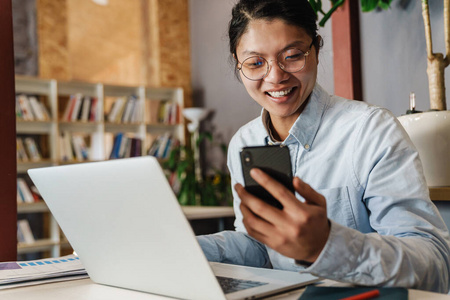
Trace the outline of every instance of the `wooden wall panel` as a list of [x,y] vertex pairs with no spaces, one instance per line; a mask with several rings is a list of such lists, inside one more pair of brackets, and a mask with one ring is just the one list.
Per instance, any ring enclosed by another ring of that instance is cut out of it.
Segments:
[[86,81],[125,85],[134,85],[145,84],[146,80],[145,75],[141,71],[143,63],[142,50],[142,39],[141,2],[137,0],[128,1],[118,0],[109,0],[107,5],[99,5],[90,0],[66,0],[68,13],[68,34],[69,63],[72,79]]
[[190,40],[189,23],[188,0],[150,0],[148,7],[149,11],[148,27],[150,28],[149,33],[149,57],[151,61],[149,63],[149,83],[152,85],[158,85],[169,87],[183,87],[185,91],[185,106],[192,106],[191,68],[190,57]]
[[0,163],[1,167],[0,178],[0,188],[1,192],[0,203],[0,261],[14,261],[17,257],[17,221],[16,180],[16,154],[15,131],[15,101],[14,72],[13,37],[11,0],[0,0],[0,56],[1,60],[0,77],[1,104],[0,117],[0,134],[2,141],[2,147],[0,147]]
[[90,0],[38,0],[38,24],[41,53],[40,54],[40,77],[126,85],[135,85],[146,84],[151,86],[182,87],[185,91],[185,106],[192,106],[189,19],[188,0],[135,0],[131,1],[109,0],[107,6],[99,5]]
[[334,74],[334,85],[335,95],[343,97],[348,99],[363,100],[362,90],[360,42],[359,21],[359,1],[347,1],[333,14],[332,19],[333,56]]
[[36,0],[37,13],[39,54],[39,76],[42,78],[51,78],[61,80],[67,80],[71,79],[69,64],[69,57],[67,33],[67,9],[66,0]]

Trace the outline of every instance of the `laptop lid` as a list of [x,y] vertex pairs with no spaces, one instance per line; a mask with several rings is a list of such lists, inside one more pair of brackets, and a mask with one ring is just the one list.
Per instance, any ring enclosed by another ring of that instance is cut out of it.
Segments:
[[[28,170],[29,174],[70,243],[79,256],[92,280],[98,283],[184,299],[243,299],[248,297],[246,293],[237,292],[225,297],[219,284],[195,237],[193,232],[156,158],[149,156],[43,168]],[[297,278],[303,283],[309,282],[316,277],[304,274],[303,279]],[[265,295],[269,286],[264,285]]]

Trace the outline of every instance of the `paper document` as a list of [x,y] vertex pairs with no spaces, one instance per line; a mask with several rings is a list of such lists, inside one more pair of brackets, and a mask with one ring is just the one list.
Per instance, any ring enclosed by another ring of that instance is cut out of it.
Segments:
[[6,262],[0,263],[0,289],[39,284],[44,283],[76,279],[87,278],[88,276],[78,257],[74,255],[70,255],[62,257],[28,261]]

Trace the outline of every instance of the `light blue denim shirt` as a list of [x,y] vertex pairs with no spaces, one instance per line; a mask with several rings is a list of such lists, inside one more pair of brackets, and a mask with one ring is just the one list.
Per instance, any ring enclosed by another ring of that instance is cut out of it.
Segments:
[[[300,266],[292,259],[284,256],[248,236],[242,221],[242,215],[239,208],[240,200],[233,188],[236,232],[226,231],[212,235],[198,237],[198,241],[209,260],[237,264],[307,272],[321,277],[363,285],[399,286],[443,292],[447,292],[449,287],[449,236],[448,231],[438,211],[430,199],[418,154],[406,133],[395,117],[389,111],[358,101],[351,101],[327,94],[320,86],[316,85],[304,110],[290,130],[289,135],[283,143],[288,146],[291,156],[293,173],[326,197],[328,217],[331,223],[331,230],[327,243],[317,260],[309,267]],[[243,146],[265,145],[272,142],[266,124],[267,112],[263,111],[262,115],[239,129],[230,142],[228,153],[228,163],[233,185],[237,183],[244,184],[239,153]]]

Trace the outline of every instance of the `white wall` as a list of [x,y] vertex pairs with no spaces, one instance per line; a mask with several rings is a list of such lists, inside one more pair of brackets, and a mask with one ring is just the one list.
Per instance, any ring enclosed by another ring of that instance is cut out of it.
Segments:
[[[393,2],[391,8],[387,11],[382,11],[360,14],[360,24],[362,64],[363,93],[365,101],[390,109],[397,116],[405,113],[409,106],[409,92],[416,92],[417,110],[426,110],[430,108],[429,104],[428,81],[426,71],[427,64],[424,25],[421,10],[421,1],[413,0],[398,0]],[[443,1],[429,1],[433,34],[434,52],[444,52],[443,7]],[[450,85],[450,68],[446,69],[446,86]]]
[[[360,14],[362,62],[363,97],[365,101],[390,109],[397,116],[405,112],[409,104],[409,92],[415,91],[418,110],[429,110],[428,83],[426,72],[426,50],[423,21],[421,11],[421,1],[413,0],[396,0],[388,11],[380,11]],[[212,109],[214,113],[206,124],[207,130],[215,129],[215,134],[221,135],[226,143],[238,128],[260,114],[260,108],[247,94],[242,84],[238,82],[228,61],[229,54],[228,50],[227,29],[234,0],[190,0],[192,79],[193,77],[194,104]],[[333,80],[331,22],[320,31],[325,43],[319,57],[319,69],[318,82],[330,93],[334,92]],[[435,52],[444,52],[443,17],[443,1],[429,1],[432,21]],[[450,225],[450,205],[442,202],[439,207],[448,225]],[[450,86],[450,68],[446,69],[446,86]]]
[[[412,0],[399,0],[394,2],[388,11],[378,11],[360,14],[362,65],[363,97],[365,101],[390,109],[396,115],[404,114],[409,105],[409,92],[416,92],[417,110],[429,110],[428,89],[428,81],[426,71],[426,50],[423,21],[421,11],[421,2]],[[234,0],[190,0],[191,40],[191,50],[194,97],[194,103],[199,106],[204,106],[213,110],[214,114],[206,124],[215,127],[215,131],[223,136],[224,141],[228,141],[236,130],[248,121],[259,115],[260,108],[247,94],[243,86],[236,78],[229,60],[227,29]],[[334,92],[333,79],[331,21],[325,28],[321,28],[320,32],[324,39],[324,46],[319,57],[319,83],[330,93]],[[443,13],[443,1],[430,1],[430,7],[434,41],[434,51],[444,53]],[[446,69],[446,85],[450,85],[450,68]]]
[[[203,106],[214,111],[213,115],[206,123],[205,129],[210,130],[214,127],[215,133],[223,136],[223,140],[227,143],[238,128],[259,115],[261,107],[249,97],[244,87],[235,77],[233,67],[229,61],[229,52],[227,31],[234,0],[190,0],[190,17],[192,76],[192,84],[194,92],[194,105]],[[325,45],[319,57],[319,81],[328,91],[333,92],[333,78],[331,44],[331,28],[327,26],[326,30],[320,30],[325,41]]]

